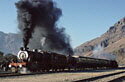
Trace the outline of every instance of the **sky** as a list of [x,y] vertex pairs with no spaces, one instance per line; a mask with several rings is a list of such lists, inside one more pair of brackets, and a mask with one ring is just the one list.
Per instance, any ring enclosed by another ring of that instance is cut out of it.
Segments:
[[[125,17],[125,5],[124,7],[125,0],[52,0],[56,2],[57,7],[61,8],[63,14],[58,22],[58,26],[60,27],[64,27],[66,28],[66,32],[69,36],[70,34],[71,44],[74,48],[80,45],[85,42],[93,39],[97,37],[98,37],[104,33],[108,30],[110,26],[114,25],[114,23],[115,23],[122,18]],[[16,10],[17,11],[15,7],[15,2],[20,1],[18,0],[0,0],[0,31],[2,31],[6,33],[18,33],[19,31],[17,25],[18,27],[17,14]]]

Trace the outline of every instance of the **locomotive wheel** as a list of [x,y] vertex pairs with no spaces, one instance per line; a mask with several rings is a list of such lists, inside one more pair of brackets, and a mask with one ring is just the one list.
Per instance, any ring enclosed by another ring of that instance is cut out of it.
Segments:
[[26,67],[22,67],[19,72],[22,74],[26,74],[27,72],[27,68]]
[[39,64],[33,63],[28,65],[28,68],[31,72],[35,72],[40,71],[38,65]]
[[17,72],[17,68],[16,67],[12,67],[11,70],[12,73],[16,73]]

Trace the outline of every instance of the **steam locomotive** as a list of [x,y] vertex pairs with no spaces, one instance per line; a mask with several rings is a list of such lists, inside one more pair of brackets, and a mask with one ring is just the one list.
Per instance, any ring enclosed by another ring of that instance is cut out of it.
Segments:
[[98,59],[86,57],[78,56],[70,56],[72,55],[66,56],[64,55],[51,52],[43,51],[35,49],[36,50],[30,51],[29,50],[25,48],[21,48],[19,52],[18,53],[17,58],[20,60],[17,62],[12,62],[9,64],[9,68],[10,68],[12,72],[20,72],[22,70],[29,70],[31,72],[36,72],[51,71],[49,70],[54,71],[63,71],[67,69],[69,70],[73,69],[71,70],[77,70],[92,69],[109,68],[117,68],[118,66],[117,62],[112,60]]

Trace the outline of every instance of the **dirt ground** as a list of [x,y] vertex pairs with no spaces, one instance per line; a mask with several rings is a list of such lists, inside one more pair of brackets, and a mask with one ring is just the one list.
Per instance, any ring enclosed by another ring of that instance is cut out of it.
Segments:
[[[76,72],[69,72],[71,73],[67,72],[58,73],[46,74],[38,75],[24,76],[12,77],[0,78],[0,82],[69,82],[78,80],[85,79],[92,77],[99,76],[112,73],[124,71],[124,69],[121,69],[117,70],[102,70],[90,71]],[[111,81],[113,78],[117,78],[119,75],[119,77],[124,75],[125,77],[125,72],[124,74],[118,75],[112,77],[108,77]],[[105,82],[109,79],[105,79],[105,78],[102,80],[98,80],[98,82],[102,81]]]

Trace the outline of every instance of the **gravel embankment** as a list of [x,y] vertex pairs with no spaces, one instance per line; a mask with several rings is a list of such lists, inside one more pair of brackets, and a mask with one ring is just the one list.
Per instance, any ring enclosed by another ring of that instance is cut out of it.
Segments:
[[[65,73],[66,72],[62,73],[58,73],[46,74],[38,75],[24,76],[14,77],[0,78],[0,82],[69,82],[78,80],[85,79],[98,76],[104,75],[108,74],[113,73],[124,71],[123,69],[119,70],[108,70],[94,71],[79,72],[75,72],[67,73],[69,72]],[[125,73],[123,73],[121,74],[112,76],[98,80],[96,81],[99,82],[103,82],[101,81],[106,82],[108,82],[106,81],[111,80],[117,78],[121,76],[125,76]]]

